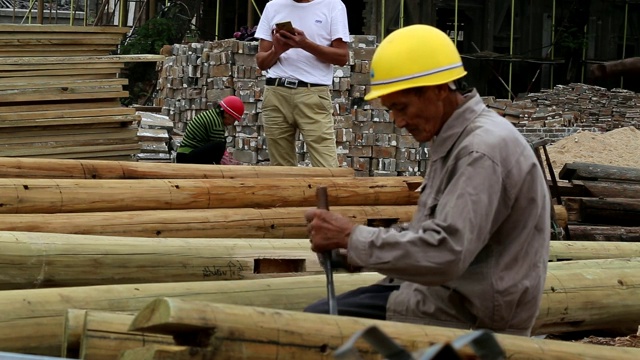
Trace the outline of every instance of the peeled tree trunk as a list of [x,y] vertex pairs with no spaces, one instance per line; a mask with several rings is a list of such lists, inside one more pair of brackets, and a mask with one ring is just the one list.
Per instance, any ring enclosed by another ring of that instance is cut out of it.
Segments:
[[350,168],[297,167],[241,166],[213,165],[179,164],[168,163],[159,165],[155,163],[90,160],[42,159],[32,158],[0,157],[0,178],[96,179],[211,179],[260,178],[311,177],[354,177],[354,170]]
[[[201,238],[308,238],[304,213],[310,207],[291,207],[287,208],[255,209],[251,208],[227,209],[200,209],[136,211],[54,214],[5,214],[0,217],[0,231],[15,231],[136,237]],[[404,222],[410,221],[416,206],[337,206],[330,210],[344,215],[357,224],[368,224]]]
[[[323,275],[253,280],[182,283],[120,285],[45,289],[0,291],[0,308],[5,309],[0,314],[0,351],[20,352],[53,355],[59,354],[63,335],[63,324],[66,311],[70,308],[117,311],[137,311],[154,299],[162,296],[204,301],[299,311],[309,304],[326,297],[326,281]],[[545,334],[610,328],[637,327],[640,322],[640,304],[637,300],[640,296],[640,259],[609,259],[550,263],[540,310],[534,329],[534,334]],[[335,274],[336,290],[338,294],[362,286],[367,286],[381,279],[381,275],[373,273],[356,274]]]
[[[324,315],[251,307],[162,298],[149,303],[138,313],[131,324],[130,330],[174,336],[177,344],[204,349],[207,358],[232,360],[251,359],[263,360],[326,359],[328,354],[346,342],[355,333],[374,324],[408,351],[422,350],[437,343],[447,343],[468,332],[464,330],[357,318]],[[498,334],[496,338],[506,354],[506,358],[561,359],[571,360],[586,359],[636,359],[640,357],[640,349],[630,348],[615,348]],[[359,341],[356,345],[367,359],[378,359],[379,355],[364,341]],[[461,350],[466,357],[475,354],[466,347]]]
[[[323,272],[315,253],[311,251],[308,239],[157,238],[125,237],[24,232],[0,232],[0,290],[37,288],[121,284],[254,279],[276,277],[308,275]],[[550,261],[623,258],[640,256],[640,243],[552,241],[550,252]]]
[[0,290],[51,287],[146,283],[234,280],[318,274],[324,273],[314,252],[310,251],[309,239],[258,239],[138,238],[74,235],[21,232],[0,232]]
[[407,183],[420,181],[421,177],[325,178],[306,178],[237,179],[188,179],[166,180],[159,179],[119,180],[22,179],[0,179],[0,214],[59,213],[154,210],[229,208],[254,208],[315,206],[317,202],[315,192],[318,186],[328,187],[329,201],[332,206],[393,205],[416,205],[420,193],[410,190]]

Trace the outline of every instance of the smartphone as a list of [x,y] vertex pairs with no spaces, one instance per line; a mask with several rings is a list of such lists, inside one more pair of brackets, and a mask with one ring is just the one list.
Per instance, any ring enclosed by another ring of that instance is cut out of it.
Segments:
[[294,28],[293,27],[291,21],[286,21],[284,22],[276,23],[276,27],[277,31],[281,31],[283,30],[288,32],[292,34],[295,34]]

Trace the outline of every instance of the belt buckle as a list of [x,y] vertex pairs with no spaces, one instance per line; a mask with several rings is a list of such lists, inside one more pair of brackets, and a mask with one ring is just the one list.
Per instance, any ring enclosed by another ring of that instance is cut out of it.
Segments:
[[288,79],[284,79],[284,85],[285,87],[294,88],[294,89],[298,87],[298,80]]

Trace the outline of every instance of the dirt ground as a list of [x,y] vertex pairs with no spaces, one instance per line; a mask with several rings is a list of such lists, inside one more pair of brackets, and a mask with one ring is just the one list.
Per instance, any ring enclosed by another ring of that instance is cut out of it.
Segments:
[[577,162],[583,162],[607,165],[640,168],[640,131],[633,127],[626,127],[617,129],[604,133],[580,132],[560,140],[548,146],[547,147],[553,168],[556,176],[566,163]]

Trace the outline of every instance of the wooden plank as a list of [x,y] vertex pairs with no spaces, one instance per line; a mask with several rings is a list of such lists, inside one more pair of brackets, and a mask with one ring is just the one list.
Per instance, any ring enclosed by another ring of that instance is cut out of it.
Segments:
[[571,238],[575,240],[586,241],[605,241],[628,242],[640,242],[640,227],[597,226],[589,225],[571,224],[569,226]]
[[87,109],[123,108],[120,102],[118,99],[106,99],[106,100],[66,102],[59,102],[47,104],[35,103],[36,104],[8,105],[0,105],[0,114],[8,113],[12,113],[50,111],[72,110]]
[[636,257],[640,257],[640,243],[626,242],[590,241],[551,241],[550,246],[550,261],[563,261],[580,260],[603,259],[629,258]]
[[[210,352],[206,358],[216,358],[234,360],[259,358],[263,360],[326,359],[326,355],[345,343],[352,334],[374,325],[408,351],[417,351],[431,346],[435,343],[449,343],[470,331],[468,330],[359,318],[323,315],[263,308],[166,298],[161,298],[153,301],[139,311],[131,324],[130,330],[174,336],[177,345],[196,347]],[[544,358],[569,360],[590,359],[637,359],[640,355],[640,349],[607,347],[510,335],[496,334],[496,339],[505,352],[508,359],[519,358],[540,359]],[[368,354],[376,353],[369,344],[361,341],[356,343],[358,350]],[[467,347],[460,349],[464,358],[474,358],[474,352]]]
[[[109,359],[128,360],[152,360],[156,359],[173,360],[190,360],[205,359],[209,352],[197,348],[171,345],[149,345],[141,347],[123,350],[119,357],[110,357],[114,354],[105,355],[105,359],[109,355]],[[111,348],[106,350],[110,352]]]
[[111,55],[107,56],[86,56],[64,57],[33,57],[11,58],[0,58],[0,64],[4,65],[11,64],[36,64],[57,63],[78,64],[104,62],[120,62],[124,63],[131,62],[156,62],[165,60],[165,56],[161,55]]
[[559,174],[559,177],[564,180],[609,180],[633,182],[640,182],[640,169],[638,168],[613,166],[578,162],[572,162],[564,165]]
[[50,33],[61,32],[74,33],[77,37],[77,35],[85,33],[89,34],[94,33],[104,33],[125,34],[131,29],[128,27],[104,26],[91,26],[87,27],[59,25],[39,25],[31,24],[27,25],[5,24],[0,24],[0,32],[9,32],[7,33],[23,32],[34,33],[32,32]]
[[0,84],[0,96],[2,95],[2,91],[10,90],[29,89],[38,90],[36,89],[57,88],[68,87],[70,92],[75,88],[95,88],[102,89],[106,86],[120,86],[128,84],[128,79],[124,78],[112,79],[100,79],[78,80],[43,81],[26,78],[24,78],[19,81],[11,81],[3,80]]
[[121,38],[95,38],[91,37],[87,38],[77,38],[78,35],[73,34],[77,37],[76,38],[62,39],[51,39],[53,38],[38,39],[33,38],[25,39],[12,38],[7,39],[0,36],[0,45],[9,46],[19,48],[22,46],[30,46],[37,45],[42,46],[42,50],[49,48],[50,45],[56,46],[65,45],[111,45],[113,49],[121,42]]
[[35,127],[49,126],[72,125],[98,124],[109,123],[117,123],[123,126],[132,124],[132,122],[139,120],[139,115],[126,115],[124,116],[100,116],[90,117],[68,118],[42,119],[22,120],[0,121],[0,128],[12,128],[17,126],[24,127],[34,126]]
[[32,33],[24,32],[6,32],[0,30],[0,40],[16,40],[20,41],[37,40],[61,40],[72,41],[75,39],[93,39],[106,42],[116,41],[120,42],[124,37],[120,34],[110,34],[106,33],[102,34],[94,34],[88,33],[82,34],[62,32],[30,32]]
[[564,202],[569,215],[569,221],[588,223],[596,225],[640,226],[640,199],[607,199],[585,198],[565,198]]
[[57,79],[62,80],[80,80],[84,79],[88,80],[95,79],[112,79],[118,77],[119,71],[115,69],[79,69],[71,73],[67,70],[45,70],[34,72],[16,72],[0,78],[3,80],[12,81],[21,81],[26,77],[31,77],[36,80],[45,81],[52,81]]
[[90,100],[99,99],[108,99],[128,97],[129,93],[126,91],[118,91],[110,88],[105,91],[86,92],[82,92],[82,89],[77,89],[76,92],[71,93],[64,91],[52,91],[45,93],[33,93],[25,92],[18,94],[5,94],[0,97],[0,103],[10,103],[32,101],[42,101],[65,100],[77,100],[86,99]]
[[[58,56],[63,55],[67,53],[67,51],[81,51],[85,50],[89,54],[95,51],[104,51],[108,52],[116,50],[115,46],[109,45],[104,45],[100,44],[94,45],[84,45],[62,44],[60,45],[53,46],[49,48],[55,48],[55,52],[59,52]],[[0,48],[0,54],[16,52],[16,53],[23,52],[27,53],[32,52],[41,52],[44,54],[49,52],[47,51],[43,51],[50,47],[44,46],[40,44],[33,45],[23,44],[24,45],[13,46],[10,48]],[[40,55],[43,56],[50,56],[48,55]]]
[[10,90],[0,90],[0,101],[10,101],[7,99],[11,99],[14,101],[20,101],[28,96],[37,97],[35,96],[64,95],[88,95],[102,93],[112,93],[122,91],[122,84],[109,85],[87,86],[80,84],[75,86],[51,87],[46,87],[42,88],[34,87],[35,84],[30,84],[30,87]]
[[124,163],[107,161],[45,160],[26,158],[14,158],[0,157],[0,178],[94,179],[208,179],[279,178],[300,177],[304,178],[341,177],[354,178],[354,170],[350,168],[331,168],[288,166],[277,167],[259,166],[236,166],[214,165],[184,164],[165,164],[161,166],[151,163]]
[[[107,104],[108,107],[94,107],[93,104],[88,104],[81,109],[44,110],[42,111],[22,112],[18,113],[0,113],[0,122],[9,121],[34,120],[69,118],[93,117],[112,116],[135,115],[135,109],[124,107],[114,107],[113,104]],[[134,120],[139,120],[139,118]]]
[[617,198],[640,199],[640,183],[605,181],[572,180],[575,185],[584,187],[588,192],[590,194],[581,197],[586,197],[591,196],[601,198]]
[[51,156],[47,156],[46,154],[38,155],[33,156],[39,158],[73,159],[86,159],[107,160],[112,158],[116,158],[120,161],[125,161],[124,158],[128,158],[128,161],[133,161],[132,156],[140,153],[140,149],[132,146],[131,149],[126,150],[95,151],[97,152],[81,152],[66,154],[58,154]]
[[53,147],[58,146],[64,146],[77,144],[81,144],[92,141],[118,139],[126,139],[134,142],[138,142],[137,133],[137,128],[112,127],[111,129],[92,128],[88,129],[78,129],[78,131],[72,129],[64,130],[59,130],[55,132],[37,132],[33,131],[25,136],[20,136],[16,133],[13,138],[6,138],[0,146],[0,149],[10,149],[14,147],[19,148],[26,145],[31,146],[49,146]]
[[0,147],[0,156],[18,157],[38,155],[55,157],[63,154],[70,155],[75,155],[92,154],[106,152],[117,152],[119,154],[130,151],[130,154],[139,153],[140,147],[136,139],[126,140],[115,139],[117,140],[106,140],[86,141],[87,145],[77,147],[78,143],[57,143],[52,146],[7,147]]
[[85,50],[81,49],[56,51],[56,53],[47,52],[42,49],[36,50],[8,49],[4,49],[0,50],[0,58],[27,58],[34,57],[51,58],[63,56],[66,57],[73,57],[96,56],[106,55],[117,49],[114,47],[110,49],[100,50]]
[[[42,140],[43,137],[48,137],[55,138],[56,141],[64,140],[64,138],[71,135],[92,134],[104,134],[119,133],[125,130],[119,123],[107,123],[102,126],[87,127],[67,126],[22,127],[0,128],[0,140],[7,144],[12,143],[37,142]],[[133,132],[138,132],[134,128]]]
[[[15,71],[38,70],[70,69],[68,68],[70,67],[66,64],[13,64],[9,65],[0,65],[0,71]],[[105,62],[101,63],[91,63],[85,64],[81,67],[85,69],[90,68],[123,68],[125,64],[121,63],[112,63]]]
[[[319,186],[327,186],[330,203],[334,206],[408,206],[416,204],[419,194],[408,190],[402,177],[375,177],[366,179],[356,178],[291,178],[269,179],[193,179],[175,180],[141,179],[134,182],[125,180],[104,180],[97,182],[93,180],[41,179],[0,179],[0,214],[34,213],[59,213],[158,210],[231,208],[312,207],[317,203],[315,191]],[[61,141],[45,149],[52,154],[60,153],[58,147]],[[23,147],[9,145],[0,147],[0,153],[6,152],[8,148],[19,149]],[[102,135],[105,141],[122,136],[118,134]],[[100,134],[91,134],[89,138],[98,143]],[[29,144],[29,150],[38,146]],[[65,149],[72,146],[64,144]]]

